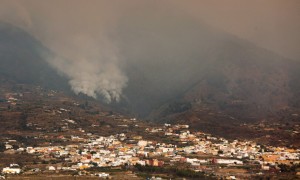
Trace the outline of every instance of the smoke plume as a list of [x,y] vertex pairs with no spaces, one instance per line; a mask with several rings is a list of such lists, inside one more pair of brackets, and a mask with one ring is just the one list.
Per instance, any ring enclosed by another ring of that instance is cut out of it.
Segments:
[[[48,1],[40,2],[32,0],[26,1],[8,1],[2,0],[0,19],[1,20],[14,24],[26,30],[38,39],[56,55],[54,56],[46,56],[47,62],[61,74],[69,78],[69,84],[72,90],[77,94],[82,93],[94,98],[100,95],[108,103],[115,101],[119,101],[123,90],[126,86],[128,80],[122,69],[121,57],[118,53],[118,49],[109,34],[113,31],[113,25],[116,18],[121,11],[113,2],[105,3],[98,1],[89,1],[89,3],[82,3],[82,1],[56,1],[55,3]],[[124,10],[125,4],[122,8]]]
[[[206,23],[253,42],[257,45],[270,49],[284,56],[296,59],[300,59],[299,49],[300,41],[298,34],[299,30],[300,5],[298,0],[291,0],[287,1],[273,0],[261,2],[257,0],[251,1],[230,0],[222,2],[216,0],[188,1],[167,0],[163,1],[158,0],[150,1],[135,0],[121,1],[113,0],[109,1],[93,0],[86,1],[82,0],[0,0],[0,20],[14,24],[26,30],[39,40],[57,56],[47,57],[47,61],[61,74],[68,77],[71,88],[76,94],[82,93],[95,98],[101,95],[107,102],[119,101],[125,88],[130,81],[128,74],[132,65],[139,68],[161,84],[167,86],[165,82],[172,83],[177,86],[182,86],[181,82],[186,82],[187,77],[192,77],[196,75],[185,76],[185,74],[198,71],[198,62],[190,61],[187,67],[188,58],[204,59],[201,53],[205,49],[209,51],[208,44],[212,41],[205,33],[201,34],[201,27],[193,25],[203,21]],[[167,91],[174,89],[171,85]],[[189,24],[189,19],[193,19]],[[172,70],[171,66],[176,66]],[[147,17],[140,18],[135,16]],[[148,15],[144,16],[146,11]]]

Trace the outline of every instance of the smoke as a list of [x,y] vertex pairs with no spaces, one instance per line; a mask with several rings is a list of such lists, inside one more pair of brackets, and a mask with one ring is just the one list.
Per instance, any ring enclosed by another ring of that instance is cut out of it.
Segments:
[[[188,77],[194,77],[194,75],[185,76],[185,74],[198,71],[199,63],[188,59],[201,57],[201,51],[208,50],[213,37],[208,37],[205,33],[201,33],[201,27],[192,25],[203,21],[235,35],[249,40],[260,46],[271,49],[285,56],[300,59],[299,49],[300,41],[298,34],[300,28],[298,20],[299,14],[299,4],[297,0],[283,1],[263,1],[250,2],[235,0],[230,0],[222,2],[214,0],[198,1],[155,0],[151,1],[134,0],[122,1],[113,0],[109,1],[93,0],[86,1],[82,0],[0,0],[0,20],[12,23],[26,30],[38,39],[47,47],[57,55],[53,57],[47,57],[47,62],[61,74],[67,77],[72,90],[77,94],[82,93],[94,98],[101,96],[108,102],[119,101],[130,80],[129,76],[130,66],[138,67],[161,85],[165,86],[172,81],[179,89]],[[168,86],[170,91],[175,88]]]
[[45,57],[49,64],[57,70],[59,74],[67,77],[72,90],[77,94],[82,93],[94,98],[96,98],[100,95],[108,103],[114,101],[119,102],[123,91],[126,86],[128,80],[122,68],[122,59],[118,52],[118,48],[115,44],[113,38],[109,36],[113,31],[115,20],[126,6],[125,3],[120,10],[113,2],[88,1],[89,3],[77,0],[73,1],[42,1],[44,2],[34,0],[24,1],[10,1],[2,0],[0,8],[0,19],[18,26],[26,30],[38,39],[56,55],[54,57],[46,55]]
[[23,28],[27,28],[31,26],[32,24],[30,16],[26,8],[17,2],[13,0],[1,0],[0,3],[0,21],[1,21],[13,24]]
[[[126,86],[128,80],[126,76],[123,72],[120,66],[121,62],[121,58],[118,54],[118,50],[111,42],[105,38],[105,34],[99,37],[95,37],[84,34],[70,34],[67,39],[63,48],[59,45],[52,48],[59,56],[52,59],[48,59],[49,63],[62,74],[68,77],[71,88],[76,94],[82,93],[97,99],[97,95],[101,95],[107,103],[114,101],[119,101],[122,93],[122,89]],[[57,49],[56,47],[61,48],[63,49]]]
[[63,38],[63,42],[57,40],[46,44],[54,45],[50,48],[58,55],[54,58],[48,59],[49,63],[62,74],[68,77],[71,88],[76,94],[82,93],[97,99],[97,95],[101,95],[107,103],[114,101],[119,101],[122,93],[122,89],[126,86],[128,80],[122,69],[121,64],[122,60],[118,52],[118,49],[107,36],[103,32],[99,32],[92,34],[88,34],[80,32],[74,32]]
[[[72,90],[77,94],[82,93],[94,98],[97,98],[97,95],[101,95],[107,103],[114,101],[119,101],[122,93],[122,89],[125,87],[128,80],[125,74],[124,74],[119,66],[120,62],[120,58],[114,46],[108,46],[109,42],[105,41],[100,42],[96,42],[88,37],[81,36],[80,39],[77,35],[72,41],[73,46],[70,47],[70,51],[76,49],[76,51],[71,53],[65,58],[61,57],[57,57],[49,60],[52,66],[56,68],[57,70],[70,79],[69,82]],[[80,47],[73,47],[76,45],[80,45]]]

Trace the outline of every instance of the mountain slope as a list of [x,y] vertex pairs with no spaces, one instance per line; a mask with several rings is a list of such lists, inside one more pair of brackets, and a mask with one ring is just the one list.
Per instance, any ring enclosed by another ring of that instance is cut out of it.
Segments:
[[[234,43],[227,43],[227,46],[220,49],[217,55],[218,59],[215,63],[208,67],[205,72],[194,85],[190,86],[186,91],[167,103],[153,111],[150,116],[151,119],[159,119],[172,120],[180,119],[182,115],[207,109],[213,110],[205,115],[202,114],[198,116],[204,118],[210,113],[215,114],[219,112],[224,113],[227,118],[220,118],[213,116],[217,121],[228,122],[232,122],[232,118],[237,122],[243,122],[267,119],[270,117],[277,119],[283,118],[276,115],[284,110],[293,109],[293,113],[299,113],[299,93],[300,95],[299,80],[300,64],[281,57],[273,53],[242,42],[238,41]],[[185,118],[191,115],[184,115]]]
[[132,110],[149,119],[160,121],[176,118],[175,114],[193,111],[198,108],[208,108],[216,112],[221,111],[241,121],[249,121],[261,119],[282,109],[292,107],[299,107],[296,102],[299,97],[299,78],[300,64],[291,60],[282,57],[270,51],[266,50],[246,41],[211,27],[205,23],[201,23],[184,14],[178,14],[170,12],[166,13],[159,10],[154,14],[150,10],[141,12],[137,11],[122,20],[116,36],[119,42],[122,53],[127,60],[128,68],[129,84],[125,92]]
[[42,54],[49,55],[53,55],[42,44],[29,34],[23,30],[12,25],[5,23],[0,23],[0,64],[1,62],[0,71],[0,75],[1,75],[7,78],[10,78],[20,83],[31,83],[48,87],[62,89],[67,89],[67,81],[62,77],[58,75],[56,71],[49,66]]
[[[288,108],[293,109],[297,112],[300,106],[300,66],[298,62],[291,61],[236,37],[215,29],[205,24],[200,24],[189,17],[184,15],[164,16],[158,11],[154,17],[152,12],[136,12],[120,20],[119,25],[114,35],[124,61],[126,74],[129,78],[128,86],[124,91],[124,100],[118,105],[114,104],[113,107],[125,109],[139,116],[158,121],[182,120],[196,122],[238,122],[258,120],[266,118]],[[58,75],[56,71],[49,66],[42,54],[52,56],[51,52],[32,36],[19,28],[0,22],[0,74],[5,77],[13,79],[20,83],[31,83],[47,87],[69,90],[67,79]]]

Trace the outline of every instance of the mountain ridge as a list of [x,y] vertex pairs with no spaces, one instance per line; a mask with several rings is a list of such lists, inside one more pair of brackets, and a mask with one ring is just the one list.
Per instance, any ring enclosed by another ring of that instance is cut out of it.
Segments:
[[[129,35],[125,37],[119,34],[120,48],[125,58],[133,60],[128,62],[126,73],[129,78],[128,86],[124,91],[124,100],[119,104],[112,103],[112,107],[143,118],[161,122],[168,122],[181,120],[181,116],[185,117],[187,124],[191,118],[193,123],[197,123],[197,119],[201,119],[200,123],[204,121],[214,121],[206,115],[212,113],[216,114],[220,113],[227,117],[219,121],[238,122],[257,121],[274,115],[286,108],[291,108],[298,112],[300,106],[299,102],[300,82],[299,77],[300,67],[299,63],[279,56],[274,53],[232,36],[221,36],[208,44],[199,42],[204,34],[208,35],[211,33],[204,29],[200,36],[198,29],[190,30],[191,35],[184,36],[185,29],[189,29],[189,23],[178,31],[174,31],[167,40],[164,45],[160,45],[161,39],[152,39],[153,31],[162,36],[178,26],[176,22],[157,28],[156,23],[157,19],[147,26],[137,23],[133,26],[129,25],[119,30]],[[45,52],[52,56],[51,52],[32,36],[24,31],[11,25],[2,23],[0,27],[0,59],[1,63],[0,72],[3,76],[12,78],[20,82],[37,84],[47,87],[70,91],[67,79],[59,75],[48,63],[40,52]],[[194,49],[190,49],[186,52],[185,43],[172,46],[175,42],[188,42],[194,36]],[[138,40],[134,35],[138,29],[141,33],[142,40]],[[208,109],[206,114],[196,112],[200,110]],[[136,54],[135,47],[139,47],[141,51]],[[143,58],[141,63],[136,63],[139,58]],[[174,59],[173,63],[169,64],[169,58]],[[159,34],[163,27],[164,34]],[[161,20],[166,22],[168,19]],[[191,114],[190,119],[187,115]],[[216,32],[210,35],[214,36]],[[143,29],[147,29],[146,33]]]

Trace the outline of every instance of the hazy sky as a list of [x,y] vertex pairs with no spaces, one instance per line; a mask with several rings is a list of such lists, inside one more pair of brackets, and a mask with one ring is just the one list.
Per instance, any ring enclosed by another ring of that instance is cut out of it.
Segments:
[[[150,2],[156,6],[164,8],[170,6],[178,11],[183,11],[191,14],[195,17],[212,25],[240,37],[255,43],[258,45],[274,51],[286,57],[300,59],[300,0],[208,0],[155,0]],[[111,1],[97,0],[34,0],[0,0],[0,14],[1,18],[11,21],[23,26],[35,26],[30,29],[37,31],[47,31],[45,33],[52,33],[55,37],[55,33],[65,33],[60,30],[67,27],[56,27],[65,23],[68,25],[67,30],[75,28],[82,30],[82,23],[91,25],[85,28],[86,34],[94,30],[98,31],[102,28],[112,27],[112,21],[125,13],[141,6],[148,6],[150,1],[142,0],[115,0]],[[37,27],[41,21],[44,21],[44,27]],[[99,28],[99,24],[104,27]]]
[[300,0],[222,0],[224,1],[216,0],[199,1],[195,0],[188,3],[182,1],[178,1],[192,14],[196,17],[205,21],[219,28],[226,30],[226,31],[255,43],[260,46],[267,48],[287,57],[300,60]]
[[[150,0],[33,0],[0,0],[0,20],[12,23],[28,31],[46,45],[50,49],[57,54],[56,58],[49,60],[50,64],[63,74],[69,78],[69,83],[75,93],[81,92],[93,97],[100,95],[105,97],[108,102],[119,99],[123,89],[127,86],[128,78],[123,69],[125,57],[120,54],[118,44],[112,36],[118,29],[122,20],[138,11],[137,15],[142,15],[144,11],[151,14],[158,20],[161,16],[180,16],[186,16],[195,22],[204,23],[254,43],[258,46],[266,48],[291,59],[300,60],[300,0]],[[149,19],[143,19],[136,23],[149,24]],[[163,35],[157,28],[155,33]],[[131,20],[129,24],[134,25],[135,20]]]

